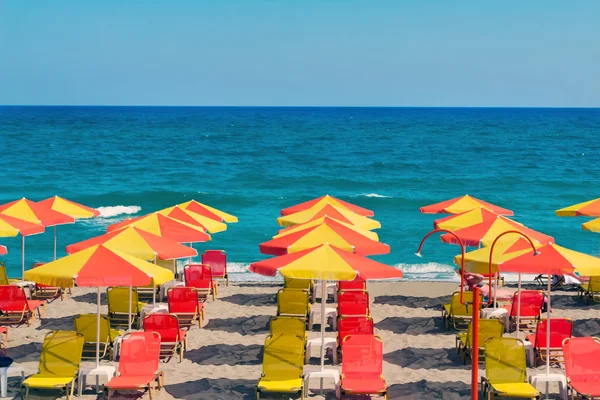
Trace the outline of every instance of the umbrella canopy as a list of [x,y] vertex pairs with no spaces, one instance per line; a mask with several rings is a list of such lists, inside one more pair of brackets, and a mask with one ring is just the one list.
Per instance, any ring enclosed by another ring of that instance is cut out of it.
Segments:
[[36,223],[32,223],[21,219],[8,216],[0,213],[0,237],[14,237],[20,234],[23,236],[27,236],[36,234],[43,233],[45,229],[43,225]]
[[286,208],[281,210],[281,215],[283,216],[296,213],[317,206],[320,208],[327,204],[330,204],[345,208],[355,213],[363,216],[370,217],[374,216],[374,212],[370,210],[363,208],[348,202],[343,201],[332,196],[326,195],[321,197],[310,200],[297,205]]
[[212,239],[202,228],[158,213],[153,213],[140,217],[126,220],[108,227],[107,232],[111,232],[125,227],[130,225],[147,232],[181,243],[187,243],[204,242]]
[[235,223],[239,221],[237,217],[196,201],[192,200],[178,205],[182,208],[184,208],[196,213],[215,220],[220,222]]
[[122,229],[113,231],[96,237],[67,246],[66,250],[69,255],[95,245],[102,244],[109,248],[146,260],[152,261],[156,258],[163,260],[170,260],[197,256],[197,251],[190,247],[181,244],[172,240],[155,235],[130,225]]
[[64,224],[74,223],[74,218],[68,215],[53,210],[48,206],[34,202],[24,198],[6,204],[0,205],[0,213],[12,217],[27,221],[36,224],[40,224],[46,227]]
[[595,232],[600,232],[600,217],[596,219],[592,220],[582,224],[583,229],[588,231]]
[[600,198],[580,203],[564,208],[555,211],[556,216],[591,216],[600,217]]
[[228,228],[226,224],[213,219],[178,206],[174,206],[158,211],[159,214],[165,215],[178,220],[183,221],[189,224],[202,228],[202,229],[211,233],[215,233],[224,231]]
[[467,195],[459,197],[433,204],[419,208],[421,213],[432,214],[441,213],[458,214],[477,208],[485,208],[501,215],[510,216],[514,215],[513,211],[486,202]]
[[167,269],[102,245],[96,245],[25,272],[25,279],[42,284],[59,287],[70,287],[74,282],[79,286],[109,287],[114,286],[139,286],[153,284],[159,285],[174,279],[173,273]]
[[58,196],[53,197],[49,198],[38,202],[38,204],[44,205],[44,206],[53,210],[69,216],[76,219],[85,219],[97,217],[101,214],[98,210],[80,204],[63,198]]
[[0,255],[6,255],[8,252],[6,247],[2,245],[0,245]]
[[343,222],[354,225],[362,229],[370,230],[380,228],[381,224],[377,221],[357,214],[345,208],[329,204],[327,204],[321,207],[316,206],[306,210],[280,217],[277,219],[278,225],[286,227],[305,223],[313,219],[328,216]]
[[357,274],[364,280],[377,279],[402,278],[402,272],[392,267],[359,255],[348,252],[326,243],[312,248],[250,264],[249,271],[263,275],[274,276],[279,272],[286,277],[304,279],[335,280],[353,280]]
[[367,237],[372,240],[379,241],[377,233],[363,229],[349,223],[344,222],[328,216],[324,216],[322,217],[317,217],[312,219],[307,222],[279,230],[277,235],[273,236],[274,239],[296,232],[312,227],[317,226],[323,224],[329,224],[334,223],[339,224],[355,231],[362,235]]
[[363,255],[388,254],[391,251],[388,245],[372,240],[351,229],[332,221],[320,225],[312,227],[283,236],[263,243],[259,246],[261,253],[276,255],[281,255],[295,252],[315,247],[325,243],[335,246],[340,249]]
[[[489,246],[502,233],[507,231],[516,230],[536,241],[543,244],[551,242],[554,242],[554,238],[528,228],[523,225],[503,216],[497,214],[484,208],[477,208],[458,215],[452,215],[448,217],[436,220],[433,225],[437,229],[446,229],[454,232],[463,242],[467,246]],[[458,244],[457,238],[453,235],[445,234],[440,237],[444,243]],[[500,240],[513,240],[509,237]]]

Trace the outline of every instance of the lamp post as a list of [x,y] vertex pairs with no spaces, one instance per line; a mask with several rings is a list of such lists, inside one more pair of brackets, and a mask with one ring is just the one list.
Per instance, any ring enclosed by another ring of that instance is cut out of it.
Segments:
[[[479,379],[478,375],[479,343],[478,333],[479,315],[479,287],[475,286],[473,289],[473,298],[472,335],[473,339],[472,342],[472,372],[471,395],[471,400],[478,400],[478,383]],[[464,243],[461,238],[452,231],[444,229],[435,229],[424,236],[415,255],[421,258],[421,250],[427,238],[436,233],[447,233],[453,235],[457,240],[461,248],[461,293],[460,300],[462,304],[465,304],[464,299],[464,269],[465,247]]]

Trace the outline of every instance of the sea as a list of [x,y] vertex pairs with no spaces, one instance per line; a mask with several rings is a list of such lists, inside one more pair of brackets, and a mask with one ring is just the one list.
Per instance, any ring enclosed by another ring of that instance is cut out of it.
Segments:
[[[233,279],[251,281],[265,279],[246,270],[249,263],[270,257],[259,253],[259,244],[271,238],[281,228],[275,223],[281,209],[328,193],[374,211],[383,228],[377,230],[381,241],[390,245],[392,253],[372,258],[403,270],[405,280],[457,280],[452,259],[461,249],[432,237],[426,242],[420,259],[414,255],[421,239],[433,228],[433,220],[444,215],[421,215],[420,206],[467,194],[513,210],[517,221],[555,237],[558,244],[593,255],[600,253],[600,235],[581,230],[585,218],[556,217],[553,210],[600,196],[600,109],[432,108],[210,107],[36,107],[0,106],[0,204],[23,197],[36,201],[57,195],[100,209],[101,217],[57,227],[59,257],[65,255],[64,246],[104,233],[108,224],[194,199],[238,216],[239,223],[229,224],[227,231],[213,235],[213,241],[194,245],[198,249],[226,249]],[[53,227],[42,234],[25,238],[26,266],[52,260]],[[21,238],[0,238],[0,244],[8,246],[9,254],[0,258],[11,276],[21,275]]]

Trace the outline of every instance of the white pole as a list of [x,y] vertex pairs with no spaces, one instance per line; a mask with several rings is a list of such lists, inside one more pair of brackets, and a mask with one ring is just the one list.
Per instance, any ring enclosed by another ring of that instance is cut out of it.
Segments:
[[54,260],[58,259],[57,258],[57,227],[55,224],[54,229]]
[[324,371],[325,347],[324,339],[325,337],[325,323],[326,319],[325,312],[325,305],[327,297],[327,292],[326,283],[325,279],[322,279],[321,307],[321,355],[320,353],[321,359],[321,372]]
[[128,331],[131,331],[132,319],[132,315],[131,311],[132,307],[132,285],[130,285],[129,288],[129,300],[128,319]]
[[[152,276],[153,290],[153,308],[155,308],[156,304],[156,285],[154,280]],[[156,253],[154,259],[154,263],[156,266],[157,262],[157,258]]]
[[518,297],[517,308],[518,306],[517,315],[517,325],[516,327],[517,331],[517,335],[516,333],[517,338],[520,338],[520,321],[521,293],[521,273],[519,273],[518,276]]
[[25,260],[25,236],[22,236],[22,280],[24,280],[25,264],[24,266]]
[[97,323],[96,336],[97,334],[96,341],[96,368],[100,367],[99,366],[100,341],[100,319],[101,297],[100,288],[98,285],[97,290]]
[[497,293],[499,281],[499,271],[496,271],[494,279],[494,282],[495,286],[493,295],[494,307],[492,308],[496,309],[497,307]]
[[[189,264],[192,264],[193,260],[192,256],[190,256],[189,259]],[[190,242],[190,248],[193,248],[193,244],[194,243]]]
[[546,374],[549,375],[550,373],[550,334],[551,330],[550,325],[550,319],[551,297],[551,276],[552,275],[548,274],[548,285],[547,289],[548,293],[547,316],[547,325],[546,340],[547,344],[546,355],[547,360],[546,361]]

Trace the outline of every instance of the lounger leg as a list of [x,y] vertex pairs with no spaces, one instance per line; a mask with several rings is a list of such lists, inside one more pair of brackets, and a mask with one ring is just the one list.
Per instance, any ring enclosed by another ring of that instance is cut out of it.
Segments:
[[226,281],[226,286],[229,286],[229,278],[228,274],[225,275]]

